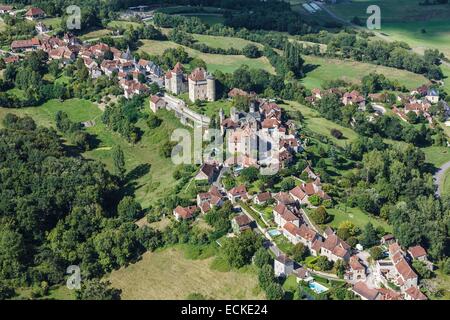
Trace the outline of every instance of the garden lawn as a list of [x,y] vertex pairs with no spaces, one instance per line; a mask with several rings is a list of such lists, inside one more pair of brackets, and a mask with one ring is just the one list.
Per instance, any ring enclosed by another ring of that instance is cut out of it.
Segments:
[[274,69],[265,57],[261,57],[257,59],[251,59],[241,55],[226,55],[202,53],[199,51],[186,47],[180,45],[170,41],[142,40],[143,45],[141,46],[139,50],[155,55],[161,55],[166,49],[171,48],[183,47],[190,57],[195,58],[197,57],[205,61],[207,65],[208,71],[212,72],[219,70],[225,73],[230,73],[237,69],[244,64],[252,68],[259,69],[263,69],[271,73],[275,73]]
[[122,290],[122,299],[185,299],[190,293],[199,293],[209,298],[218,299],[262,299],[263,296],[258,288],[258,281],[256,275],[249,271],[232,271],[222,272],[209,268],[214,258],[210,257],[206,259],[187,259],[184,251],[179,246],[153,252],[148,252],[143,255],[142,260],[113,272],[106,278],[112,282],[112,286]]
[[359,228],[363,229],[366,224],[370,222],[376,227],[380,226],[383,227],[386,232],[392,232],[392,227],[387,223],[381,219],[379,219],[372,217],[365,213],[359,208],[353,208],[347,207],[346,210],[343,206],[334,208],[328,209],[327,208],[327,212],[333,217],[333,220],[327,224],[334,228],[338,228],[341,222],[345,221],[349,221]]
[[429,83],[429,80],[423,76],[408,71],[366,63],[347,60],[332,59],[312,56],[303,56],[307,69],[311,69],[301,81],[307,89],[319,88],[327,80],[332,80],[341,79],[349,82],[358,84],[364,76],[374,72],[384,74],[389,80],[397,80],[403,85],[410,89],[416,88],[423,84]]

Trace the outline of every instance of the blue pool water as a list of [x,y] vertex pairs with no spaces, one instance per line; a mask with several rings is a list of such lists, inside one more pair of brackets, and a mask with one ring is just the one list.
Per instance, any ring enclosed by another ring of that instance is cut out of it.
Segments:
[[274,237],[280,235],[281,233],[280,231],[276,229],[271,229],[273,230],[269,230],[268,232],[270,236]]
[[314,281],[310,281],[308,285],[309,287],[310,288],[317,293],[320,294],[320,293],[328,291],[328,288]]

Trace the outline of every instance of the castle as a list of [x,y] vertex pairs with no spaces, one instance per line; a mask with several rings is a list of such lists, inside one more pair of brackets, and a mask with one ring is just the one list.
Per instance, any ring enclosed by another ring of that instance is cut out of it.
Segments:
[[195,68],[187,78],[184,73],[182,64],[178,62],[173,69],[167,72],[165,76],[165,87],[166,91],[177,95],[187,91],[189,92],[189,99],[193,102],[200,100],[215,101],[215,80],[213,76],[207,73],[204,68]]

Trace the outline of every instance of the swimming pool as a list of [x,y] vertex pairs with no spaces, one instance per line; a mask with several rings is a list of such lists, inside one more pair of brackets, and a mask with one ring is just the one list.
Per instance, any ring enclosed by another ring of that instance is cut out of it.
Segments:
[[268,232],[271,237],[274,237],[282,234],[281,233],[279,230],[275,229],[270,229],[272,230],[268,230]]
[[314,281],[310,281],[308,285],[310,289],[311,289],[315,292],[319,294],[324,292],[328,291],[328,288]]

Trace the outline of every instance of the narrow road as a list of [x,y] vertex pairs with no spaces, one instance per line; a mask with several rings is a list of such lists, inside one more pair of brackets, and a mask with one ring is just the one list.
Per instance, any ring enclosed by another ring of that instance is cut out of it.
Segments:
[[450,170],[450,161],[441,166],[434,176],[435,183],[437,186],[437,190],[436,195],[440,197],[442,193],[442,184],[445,174],[447,170]]

